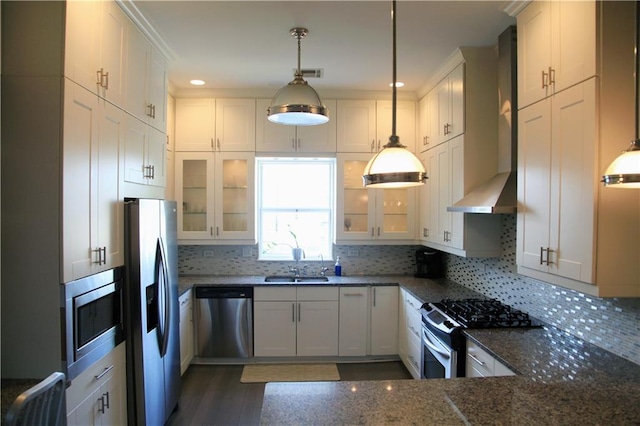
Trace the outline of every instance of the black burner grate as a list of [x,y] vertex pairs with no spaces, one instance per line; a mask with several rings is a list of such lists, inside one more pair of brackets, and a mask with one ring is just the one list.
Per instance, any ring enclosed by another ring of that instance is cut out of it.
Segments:
[[537,326],[535,320],[526,313],[506,305],[499,301],[494,299],[469,299],[455,300],[445,299],[435,305],[446,314],[466,328],[487,328],[510,327],[528,327]]

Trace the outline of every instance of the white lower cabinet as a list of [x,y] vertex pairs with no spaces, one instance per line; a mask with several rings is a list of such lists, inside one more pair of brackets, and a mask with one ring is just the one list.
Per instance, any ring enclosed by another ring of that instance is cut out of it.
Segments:
[[398,286],[373,286],[371,289],[371,330],[370,355],[398,355]]
[[395,355],[398,351],[398,286],[366,286],[361,287],[340,287],[340,309],[339,356]]
[[421,338],[420,334],[421,326],[421,305],[420,301],[404,289],[400,289],[400,299],[398,304],[400,311],[398,316],[399,320],[399,349],[399,355],[403,363],[414,379],[420,379],[421,347]]
[[71,386],[66,389],[67,422],[68,426],[119,425],[127,425],[126,368],[125,354],[126,350],[126,343],[122,343],[112,351],[71,381]]
[[369,327],[369,287],[340,287],[340,312],[339,335],[339,356],[365,356],[367,353],[367,339]]
[[466,369],[466,377],[483,377],[506,376],[512,376],[516,374],[472,341],[467,340]]
[[194,336],[193,313],[192,290],[190,289],[179,297],[180,317],[180,356],[181,374],[184,374],[191,362],[194,356]]
[[338,302],[339,294],[338,287],[291,287],[255,287],[254,292],[254,353],[256,357],[263,356],[338,356]]

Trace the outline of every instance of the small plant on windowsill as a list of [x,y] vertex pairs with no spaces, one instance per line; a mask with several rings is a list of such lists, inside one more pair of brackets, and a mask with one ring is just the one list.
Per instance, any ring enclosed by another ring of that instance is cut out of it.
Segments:
[[274,247],[280,245],[284,245],[290,247],[292,250],[292,255],[294,260],[298,261],[303,258],[305,258],[304,249],[300,248],[299,244],[297,240],[297,235],[289,228],[288,233],[292,236],[295,246],[291,244],[282,242],[275,242],[275,241],[267,243],[264,251],[265,253],[269,251]]

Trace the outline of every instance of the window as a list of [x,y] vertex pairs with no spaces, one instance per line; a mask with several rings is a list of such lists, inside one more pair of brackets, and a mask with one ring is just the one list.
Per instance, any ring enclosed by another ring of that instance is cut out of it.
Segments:
[[319,260],[321,255],[325,259],[332,259],[332,244],[334,237],[335,207],[335,158],[257,158],[257,212],[259,251],[259,258],[266,260],[293,260],[292,248],[302,248],[306,260]]

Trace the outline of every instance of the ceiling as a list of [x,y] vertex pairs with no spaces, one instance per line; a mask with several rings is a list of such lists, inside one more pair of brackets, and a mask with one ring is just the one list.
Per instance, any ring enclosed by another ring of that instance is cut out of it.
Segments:
[[[306,27],[310,34],[301,41],[301,68],[323,68],[323,78],[305,78],[320,94],[347,91],[388,91],[392,78],[392,30],[390,1],[132,1],[162,39],[170,57],[169,78],[173,92],[179,94],[193,90],[190,79],[201,79],[207,83],[201,88],[212,90],[250,89],[274,92],[291,80],[297,64],[297,41],[289,32],[292,27]],[[499,1],[398,1],[396,8],[397,30],[397,79],[407,84],[397,92],[418,93],[439,66],[460,46],[480,46],[495,45],[499,34],[509,25],[515,24],[515,18],[502,11],[513,2]]]

